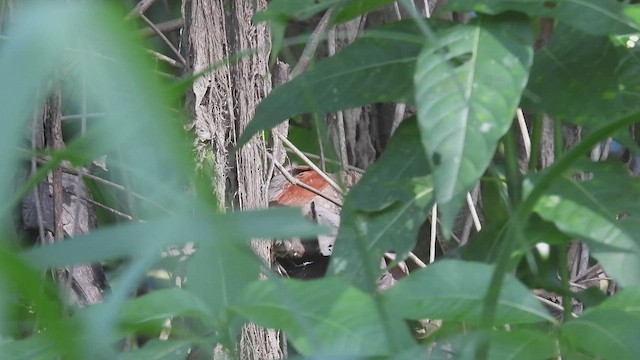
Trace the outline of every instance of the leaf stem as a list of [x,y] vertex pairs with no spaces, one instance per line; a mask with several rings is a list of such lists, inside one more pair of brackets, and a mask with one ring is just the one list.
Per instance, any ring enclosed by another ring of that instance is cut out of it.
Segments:
[[[640,111],[630,115],[611,122],[594,131],[578,143],[575,147],[559,158],[555,164],[542,173],[531,192],[518,207],[514,215],[510,220],[508,224],[507,236],[522,233],[522,224],[525,224],[532,212],[535,205],[552,183],[569,169],[572,164],[589,152],[591,148],[617,131],[640,120]],[[482,318],[482,326],[487,329],[492,327],[496,312],[498,300],[504,277],[509,270],[511,253],[514,247],[514,241],[505,241],[500,255],[497,260],[496,265],[484,303]],[[477,352],[477,359],[486,359],[488,355],[489,345],[488,341],[484,341],[480,346]]]

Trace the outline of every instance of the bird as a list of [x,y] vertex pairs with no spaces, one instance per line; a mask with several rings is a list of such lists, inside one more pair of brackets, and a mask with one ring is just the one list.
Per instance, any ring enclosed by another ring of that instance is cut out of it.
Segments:
[[[283,174],[276,174],[273,178],[270,184],[269,191],[269,204],[272,206],[277,205],[295,207],[300,207],[306,210],[317,195],[314,193],[298,185],[292,184]],[[324,193],[329,184],[319,173],[307,166],[295,166],[289,170],[292,177],[299,182],[307,185],[312,188]],[[307,213],[307,211],[302,212]]]

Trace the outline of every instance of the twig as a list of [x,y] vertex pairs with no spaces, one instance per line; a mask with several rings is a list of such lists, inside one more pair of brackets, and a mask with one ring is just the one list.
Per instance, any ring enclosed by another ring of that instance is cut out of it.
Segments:
[[522,137],[525,150],[526,158],[527,162],[529,161],[531,154],[531,140],[528,131],[524,115],[521,108],[517,108],[516,113],[519,126]]
[[174,59],[158,52],[148,49],[145,50],[152,55],[158,60],[164,61],[170,65],[180,69],[184,68],[184,66],[180,63]]
[[424,268],[428,266],[417,256],[412,252],[409,252],[408,254],[408,258],[412,260],[415,264],[421,268]]
[[145,16],[141,13],[139,15],[142,20],[152,29],[156,32],[156,33],[167,45],[177,57],[178,59],[183,65],[185,67],[187,66],[187,62],[184,58],[171,42],[166,37],[156,26],[153,22],[152,22]]
[[84,114],[78,114],[62,116],[61,119],[62,121],[73,120],[79,120],[93,118],[97,118],[106,116],[106,114],[104,113],[88,113]]
[[434,262],[435,260],[435,252],[437,236],[436,237],[437,227],[437,204],[434,204],[431,215],[431,236],[430,247],[429,262],[430,264]]
[[125,18],[125,19],[129,19],[133,17],[135,15],[141,15],[156,1],[154,0],[141,0],[134,8]]
[[324,180],[328,182],[328,184],[334,188],[339,194],[344,195],[344,191],[325,173],[320,169],[310,160],[292,143],[285,137],[278,132],[274,130],[273,133],[289,148],[304,161],[308,165],[320,175]]
[[318,190],[300,181],[295,178],[275,159],[273,157],[270,153],[266,153],[268,157],[272,160],[276,167],[289,182],[294,186],[298,186],[315,194],[327,200],[340,207],[343,207],[342,203],[331,198],[324,194]]
[[[355,166],[349,165],[347,169],[350,170],[363,174],[366,172],[362,169]],[[306,152],[302,152],[304,155],[310,158],[319,160],[321,157],[317,155],[310,153]],[[338,165],[340,165],[340,163],[341,162],[330,159],[325,159],[326,162],[331,163]],[[293,152],[292,149],[291,152]]]
[[466,197],[467,202],[473,221],[476,231],[478,231],[479,232],[482,228],[479,218],[478,214],[475,207],[475,200],[474,200],[469,192],[467,192]]
[[[105,179],[92,174],[84,170],[84,177],[88,178],[95,181],[115,188],[122,191],[128,191],[124,186]],[[171,213],[171,210],[168,209],[146,197],[133,191],[132,190],[131,195],[156,207],[167,212]],[[64,163],[59,166],[59,169],[66,173],[74,175],[78,175],[78,170],[64,164]],[[44,158],[36,158],[37,162],[42,165],[48,163],[48,159]]]
[[[564,309],[561,305],[555,303],[541,296],[537,295],[534,296],[540,301],[548,305],[549,306],[561,311],[565,310]],[[571,311],[571,316],[577,319],[578,315],[572,312]]]
[[313,33],[312,33],[308,42],[304,49],[298,62],[290,74],[292,79],[299,75],[307,69],[314,54],[319,44],[322,37],[322,33],[324,33],[331,17],[332,10],[330,8],[324,15],[321,19]]
[[[156,24],[156,26],[161,32],[165,33],[170,32],[181,29],[184,25],[184,19],[179,18]],[[158,34],[151,28],[146,28],[139,31],[140,36],[152,36]]]
[[[336,117],[338,132],[338,136],[339,154],[341,165],[343,170],[347,170],[346,169],[348,165],[348,158],[346,140],[346,136],[344,115],[343,111],[336,111]],[[329,56],[333,56],[336,52],[336,48],[335,27],[329,30],[328,39],[328,50]]]

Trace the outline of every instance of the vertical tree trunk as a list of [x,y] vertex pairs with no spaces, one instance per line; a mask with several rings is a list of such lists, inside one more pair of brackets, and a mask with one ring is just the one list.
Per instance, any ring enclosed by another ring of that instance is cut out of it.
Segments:
[[[232,151],[240,134],[252,118],[257,104],[271,89],[268,65],[269,34],[265,24],[255,25],[251,22],[255,12],[265,8],[267,0],[241,1],[209,0],[183,0],[183,14],[185,21],[182,46],[186,50],[189,74],[196,74],[214,65],[217,67],[196,80],[187,99],[187,106],[193,116],[192,126],[196,135],[195,147],[197,159],[200,165],[206,162],[213,164],[214,188],[222,209],[241,210],[267,207],[265,144],[262,139],[255,137],[232,157]],[[238,349],[242,359],[273,359],[282,358],[280,335],[277,331],[264,329],[249,323],[243,330]],[[266,263],[270,265],[270,243],[257,240],[252,244],[255,251]],[[229,59],[240,54],[247,54],[247,50],[257,50],[256,54],[246,55],[236,63],[230,63]]]

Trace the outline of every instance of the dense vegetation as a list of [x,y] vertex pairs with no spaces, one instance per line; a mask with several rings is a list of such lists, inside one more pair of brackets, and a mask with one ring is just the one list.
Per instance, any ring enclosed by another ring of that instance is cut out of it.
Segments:
[[[543,359],[640,358],[640,312],[640,182],[624,162],[639,154],[636,123],[640,118],[640,58],[635,43],[640,33],[640,6],[612,0],[535,1],[448,0],[448,10],[475,14],[467,24],[415,17],[372,29],[334,56],[318,62],[291,81],[272,91],[257,109],[243,139],[300,114],[330,112],[378,102],[400,102],[416,108],[416,116],[406,119],[392,137],[385,152],[344,199],[340,230],[325,278],[305,281],[282,278],[271,273],[249,249],[251,238],[310,238],[326,231],[290,208],[238,213],[220,213],[206,177],[196,176],[180,108],[187,79],[179,82],[161,77],[121,13],[100,5],[63,5],[45,2],[23,9],[0,43],[0,225],[0,358],[136,359],[141,358],[185,358],[188,349],[212,349],[219,343],[231,349],[244,321],[284,330],[297,354],[319,358],[434,358]],[[84,178],[96,196],[125,204],[135,194],[136,222],[118,222],[102,214],[98,230],[51,245],[31,247],[21,242],[12,220],[22,198],[55,166],[86,167],[107,153],[110,172],[127,171],[129,192],[119,197]],[[414,247],[420,229],[437,202],[442,238],[448,238],[467,195],[479,182],[482,192],[483,228],[465,244],[379,294],[380,259],[390,250],[403,260]],[[65,105],[105,114],[68,140],[66,148],[44,153],[30,150],[27,127],[45,98],[60,84],[67,89],[89,89],[70,93]],[[268,21],[274,30],[274,56],[283,44],[284,29],[289,21],[306,19],[331,8],[333,23],[343,22],[392,2],[383,0],[274,0],[258,20]],[[109,289],[102,304],[81,308],[71,306],[45,271],[90,263],[109,265]],[[591,265],[600,264],[606,273],[578,292],[567,261],[568,245],[577,239],[588,245]],[[553,119],[555,162],[546,168],[539,166],[543,119]],[[168,286],[136,298],[131,296],[150,271],[166,273]],[[14,188],[17,170],[30,166],[33,157],[46,160],[20,189]],[[593,162],[593,148],[622,144],[624,155]],[[539,290],[562,297],[562,314],[552,312],[539,301]],[[417,337],[407,322],[412,319],[425,327],[428,319],[440,328]],[[564,147],[563,128],[583,129],[578,143]],[[123,352],[122,340],[132,336],[149,336],[152,340]],[[197,251],[181,256],[167,256],[169,250],[193,243]],[[527,115],[528,128],[514,119],[518,107]],[[175,286],[175,278],[186,279],[183,287]],[[540,243],[549,244],[550,252],[541,251]],[[532,144],[523,147],[523,132]],[[585,309],[574,315],[577,302]]]

